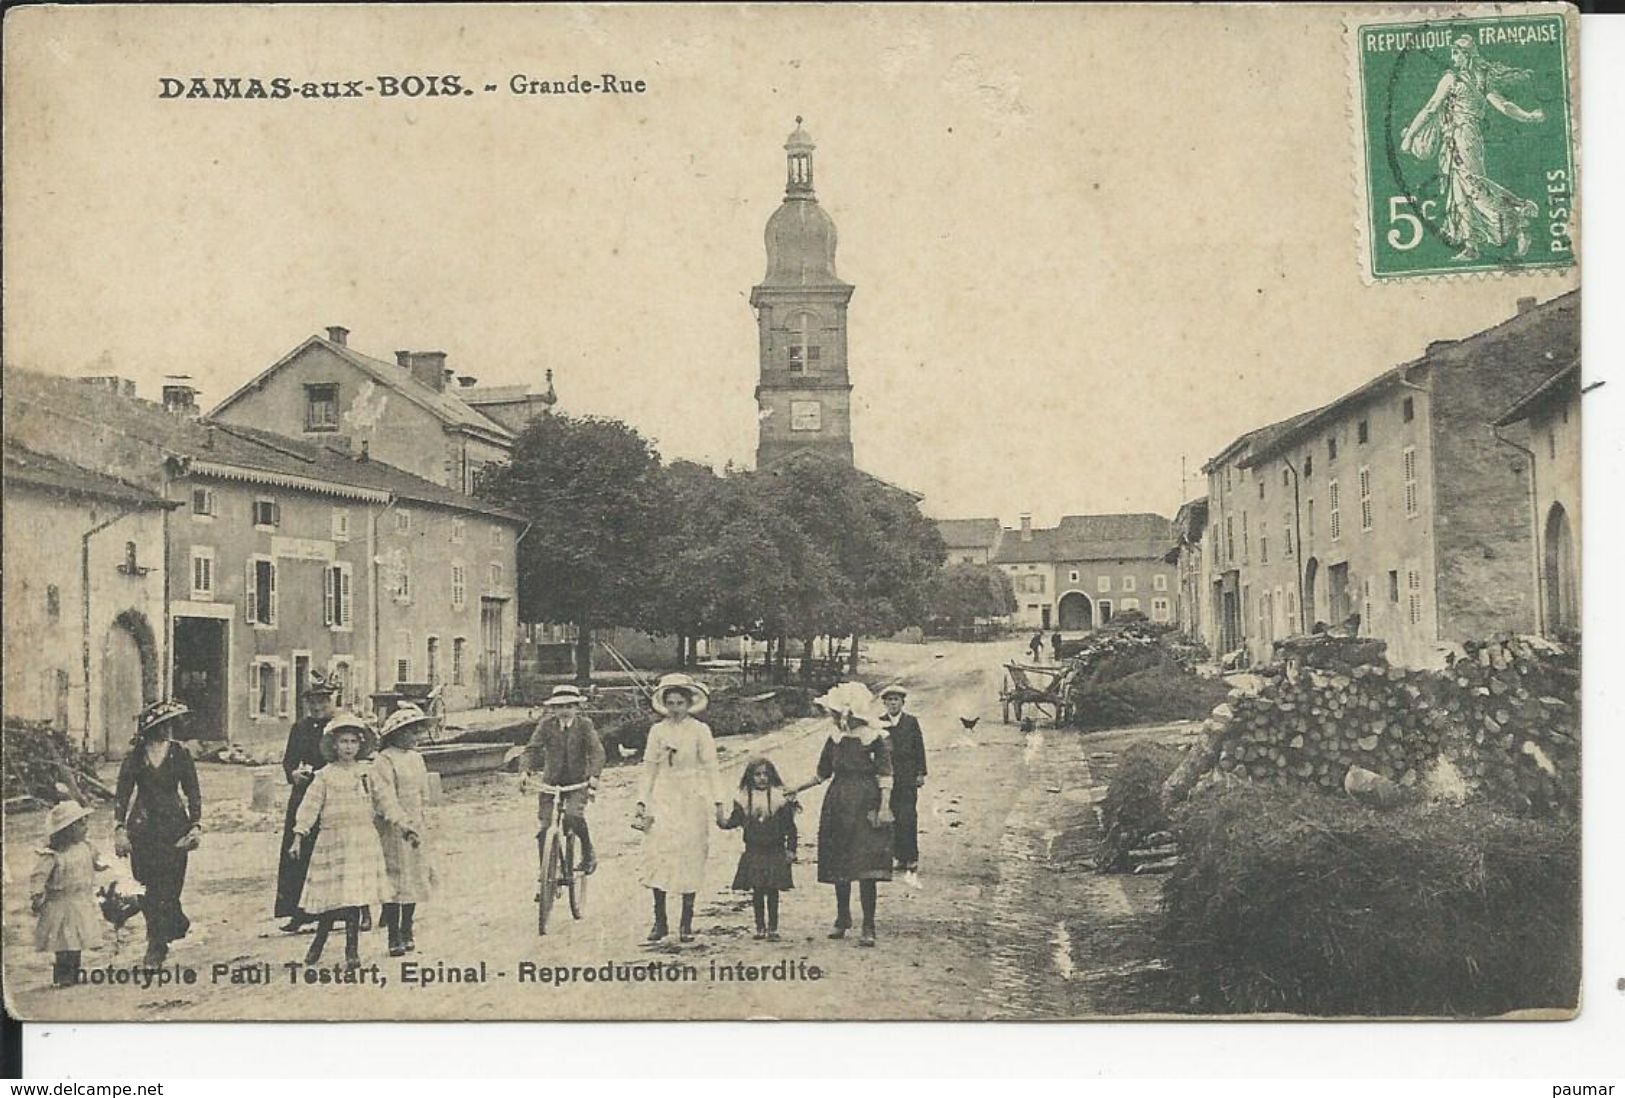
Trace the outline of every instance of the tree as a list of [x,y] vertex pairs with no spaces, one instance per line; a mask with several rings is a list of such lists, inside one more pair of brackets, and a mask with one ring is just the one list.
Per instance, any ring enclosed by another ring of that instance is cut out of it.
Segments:
[[999,617],[1013,614],[1017,608],[1013,584],[1009,575],[995,566],[961,561],[943,568],[933,584],[929,606],[929,618],[945,622],[956,629],[973,624],[977,619]]
[[519,546],[521,620],[567,622],[577,626],[577,676],[584,680],[591,678],[593,627],[638,624],[645,615],[656,577],[649,563],[657,557],[671,511],[667,503],[668,486],[653,446],[633,428],[617,420],[555,413],[534,418],[516,440],[511,462],[496,469],[483,481],[481,496],[527,518],[531,522]]

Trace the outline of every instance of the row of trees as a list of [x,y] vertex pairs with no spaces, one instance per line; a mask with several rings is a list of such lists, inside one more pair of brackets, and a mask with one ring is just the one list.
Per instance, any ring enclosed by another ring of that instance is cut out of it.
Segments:
[[884,634],[936,619],[1013,609],[1007,577],[986,567],[970,578],[962,566],[944,570],[945,549],[934,523],[920,513],[914,497],[850,467],[811,456],[789,459],[766,471],[720,473],[688,461],[665,465],[649,441],[620,420],[554,414],[536,418],[518,438],[511,462],[484,479],[482,495],[532,521],[519,549],[521,616],[526,621],[570,622],[578,627],[578,670],[590,668],[594,628],[626,625],[675,638],[680,658],[687,658],[695,638],[748,635],[769,640],[782,667],[788,641],[799,642],[806,668],[818,637],[853,637],[848,656],[856,669],[858,636]]

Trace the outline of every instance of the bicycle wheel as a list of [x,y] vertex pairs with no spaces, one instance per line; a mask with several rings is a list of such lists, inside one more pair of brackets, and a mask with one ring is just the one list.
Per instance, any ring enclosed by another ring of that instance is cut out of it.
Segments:
[[569,896],[569,904],[572,916],[579,921],[584,915],[588,877],[581,869],[578,837],[572,833],[568,833],[565,842],[565,863],[567,867],[566,884]]
[[550,828],[541,840],[540,859],[540,874],[538,892],[538,935],[544,935],[552,908],[559,891],[561,844],[555,830]]

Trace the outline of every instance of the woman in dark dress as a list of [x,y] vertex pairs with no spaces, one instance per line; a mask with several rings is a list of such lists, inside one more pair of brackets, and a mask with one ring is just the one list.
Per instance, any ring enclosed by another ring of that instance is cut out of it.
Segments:
[[282,766],[290,788],[281,839],[274,916],[289,920],[281,928],[284,932],[295,933],[316,919],[299,908],[299,903],[309,863],[309,858],[292,858],[290,854],[295,819],[300,805],[316,771],[327,763],[321,748],[323,732],[333,713],[334,686],[321,675],[313,673],[304,693],[306,715],[292,725],[286,745]]
[[189,855],[199,844],[202,805],[196,768],[189,754],[171,739],[175,719],[189,713],[188,707],[176,702],[155,702],[142,709],[132,750],[120,766],[115,795],[115,852],[130,859],[132,875],[144,886],[143,914],[148,942],[144,965],[155,967],[166,963],[169,943],[185,936],[191,925],[180,904]]
[[831,714],[833,729],[822,750],[815,777],[797,788],[804,790],[827,781],[831,783],[823,801],[818,832],[818,880],[835,886],[837,917],[830,938],[843,939],[852,925],[850,900],[852,881],[858,882],[863,920],[859,945],[874,946],[878,882],[891,879],[893,860],[892,830],[893,818],[888,801],[892,777],[891,743],[883,733],[873,695],[859,682],[839,684],[816,702]]

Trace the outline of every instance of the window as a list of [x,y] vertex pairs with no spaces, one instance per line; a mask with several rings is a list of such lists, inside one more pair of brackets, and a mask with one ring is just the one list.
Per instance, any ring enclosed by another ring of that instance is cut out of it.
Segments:
[[818,372],[821,349],[816,342],[815,328],[816,318],[809,313],[801,312],[793,318],[790,333],[790,343],[787,349],[787,369],[793,373]]
[[1415,447],[1407,447],[1402,454],[1402,463],[1404,486],[1404,501],[1406,516],[1416,516],[1418,512],[1418,497]]
[[125,541],[125,559],[121,570],[128,575],[142,575],[146,570],[139,564],[136,541]]
[[191,494],[191,512],[195,517],[212,518],[215,513],[215,501],[212,489],[204,487],[193,487]]
[[1158,622],[1166,622],[1170,620],[1170,601],[1166,598],[1153,598],[1152,603],[1152,620]]
[[1357,440],[1358,444],[1366,444],[1369,440],[1369,419],[1363,419],[1357,422]]
[[1549,460],[1556,461],[1556,456],[1555,431],[1549,429],[1547,432],[1548,452]]
[[1297,595],[1296,591],[1289,589],[1286,596],[1286,605],[1287,615],[1285,625],[1285,630],[1289,635],[1294,634],[1298,631],[1299,625],[1298,616]]
[[191,567],[191,599],[195,601],[204,601],[212,599],[214,591],[214,575],[215,553],[212,546],[193,546],[190,551]]
[[1099,613],[1099,620],[1100,624],[1104,624],[1110,621],[1113,615],[1113,604],[1111,600],[1107,599],[1102,599],[1097,601],[1097,605]]
[[1305,454],[1303,461],[1303,475],[1306,480],[1313,475],[1313,456],[1310,454]]
[[1079,581],[1080,575],[1079,571],[1075,569],[1069,571],[1069,582],[1076,583]]
[[349,701],[356,701],[352,693],[355,681],[353,663],[349,657],[334,657],[329,664],[329,681],[335,688],[334,705],[343,709]]
[[454,637],[452,645],[452,656],[451,677],[453,685],[465,685],[466,638],[460,637]]
[[1290,487],[1290,472],[1288,468],[1283,467],[1282,472],[1282,486],[1285,488]]
[[425,669],[426,681],[432,684],[439,683],[439,637],[429,636],[426,643],[426,665]]
[[1406,396],[1402,402],[1402,420],[1407,423],[1414,421],[1414,397]]
[[[504,566],[500,563],[492,562],[488,567],[487,589],[493,591],[499,591],[503,589],[504,575]],[[1042,576],[1038,576],[1038,580],[1042,586]]]
[[1412,567],[1407,570],[1408,616],[1411,625],[1421,624],[1423,614],[1421,573],[1417,568]]
[[395,515],[395,527],[397,532],[410,532],[412,517],[410,512],[406,510],[397,508]]
[[1283,524],[1282,522],[1284,555],[1287,559],[1292,557],[1294,553],[1293,522],[1292,512],[1288,509],[1283,512]]
[[1397,570],[1390,570],[1388,573],[1388,583],[1389,599],[1391,603],[1397,604],[1400,600],[1400,591],[1399,574]]
[[1314,522],[1315,502],[1313,498],[1306,501],[1305,514],[1305,526],[1307,531],[1307,535],[1312,538],[1314,536],[1315,526]]
[[821,429],[821,405],[816,401],[791,401],[791,418],[790,429],[797,432],[808,431],[817,431]]
[[284,718],[289,715],[291,694],[289,669],[286,662],[277,657],[258,657],[249,664],[248,697],[249,714],[252,719],[267,719]]
[[1362,622],[1368,635],[1374,624],[1374,612],[1372,600],[1372,580],[1368,577],[1362,580]]
[[453,563],[451,570],[451,602],[454,610],[462,610],[466,604],[466,567],[461,563]]
[[1327,458],[1329,462],[1336,460],[1338,451],[1337,440],[1335,436],[1328,436],[1326,440],[1327,448]]
[[1168,589],[1167,577],[1166,574],[1158,573],[1153,576],[1153,590],[1161,592]]
[[55,584],[48,584],[46,590],[46,613],[48,621],[55,622],[60,620],[61,612],[61,599],[59,586]]
[[1339,539],[1341,534],[1340,515],[1340,492],[1337,480],[1332,480],[1328,485],[1329,497],[1329,528],[1330,538],[1335,541]]
[[271,557],[257,555],[249,558],[246,564],[245,587],[245,620],[251,624],[273,627],[277,624],[277,569],[275,561]]
[[1358,473],[1358,479],[1360,495],[1361,527],[1363,531],[1370,531],[1373,527],[1374,520],[1370,471],[1368,467],[1362,466]]
[[401,629],[396,631],[396,683],[411,682],[412,663],[411,650],[411,636],[409,630]]
[[1227,515],[1225,519],[1226,549],[1226,559],[1233,564],[1236,556],[1233,517]]
[[348,509],[342,508],[334,508],[331,517],[331,538],[337,542],[348,542],[350,528],[349,521],[350,517]]
[[1266,564],[1269,562],[1268,538],[1266,533],[1261,532],[1259,541],[1260,555],[1260,562]]
[[353,627],[352,567],[349,562],[339,562],[324,568],[324,623],[335,630],[347,630]]
[[451,540],[453,544],[460,544],[464,543],[466,534],[466,524],[464,520],[459,518],[455,518],[451,520]]
[[306,406],[305,431],[325,431],[336,430],[339,424],[339,388],[337,384],[313,384],[305,386],[307,402]]
[[1266,488],[1264,479],[1261,476],[1257,483],[1258,491],[1258,496],[1260,500],[1264,500]]
[[1140,601],[1136,598],[1126,598],[1119,601],[1119,608],[1123,611],[1129,611],[1138,610],[1140,606]]
[[1124,575],[1122,583],[1122,590],[1125,592],[1134,592],[1137,588],[1137,578],[1133,575]]
[[1241,516],[1241,540],[1242,560],[1244,564],[1250,560],[1250,544],[1248,514],[1244,511]]
[[279,525],[280,517],[280,510],[279,505],[275,500],[267,498],[258,498],[253,501],[252,509],[253,521],[256,527],[270,529],[274,529]]
[[1100,593],[1109,593],[1112,589],[1111,577],[1106,575],[1102,575],[1097,578],[1097,591]]

